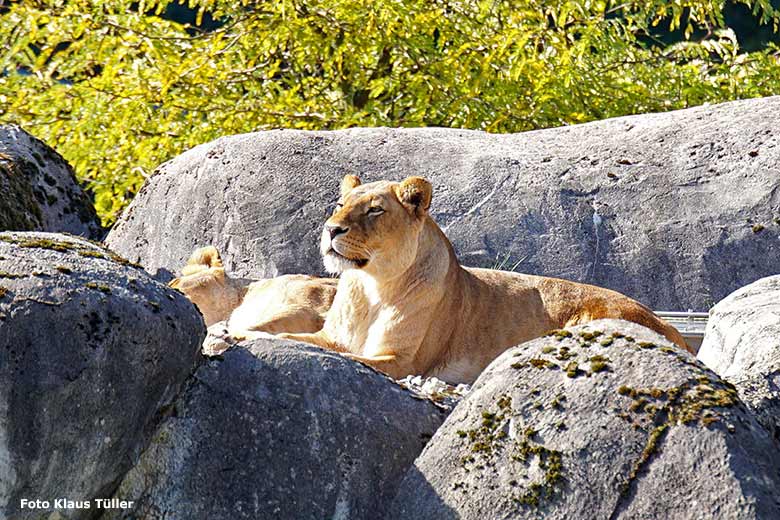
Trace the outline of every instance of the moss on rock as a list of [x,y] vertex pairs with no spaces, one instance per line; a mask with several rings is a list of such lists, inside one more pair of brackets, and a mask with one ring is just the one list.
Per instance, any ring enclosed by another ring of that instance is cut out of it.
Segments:
[[43,217],[39,204],[36,199],[27,175],[29,167],[25,163],[6,154],[0,153],[0,231],[10,230],[23,231],[32,231],[42,227]]

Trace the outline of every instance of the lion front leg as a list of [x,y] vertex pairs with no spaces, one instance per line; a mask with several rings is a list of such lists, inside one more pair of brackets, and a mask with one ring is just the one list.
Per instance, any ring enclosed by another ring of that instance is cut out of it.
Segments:
[[378,370],[395,379],[400,379],[412,373],[411,367],[401,362],[395,354],[391,354],[374,356],[364,356],[348,353],[342,354],[347,358],[358,361],[370,366],[375,369]]
[[313,333],[284,333],[276,335],[276,338],[302,342],[311,344],[322,348],[340,353],[348,352],[347,350],[328,338],[324,332],[321,329],[319,332]]

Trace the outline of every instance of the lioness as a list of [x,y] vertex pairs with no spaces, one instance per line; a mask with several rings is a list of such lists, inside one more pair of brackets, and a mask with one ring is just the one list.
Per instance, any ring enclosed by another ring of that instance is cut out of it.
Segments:
[[255,336],[257,332],[273,334],[284,332],[316,332],[322,328],[326,314],[335,295],[337,280],[300,275],[287,275],[255,281],[233,278],[226,274],[218,251],[212,245],[195,250],[182,270],[182,276],[171,281],[169,285],[183,292],[200,309],[207,327],[227,319],[227,332],[235,341]]
[[284,338],[302,341],[340,352],[397,378],[412,374],[432,375],[451,383],[472,382],[488,364],[506,349],[542,335],[550,330],[602,318],[618,318],[638,323],[659,332],[682,348],[688,348],[679,333],[641,304],[614,291],[559,279],[494,270],[462,267],[455,256],[452,245],[428,213],[432,195],[432,185],[421,177],[410,177],[399,183],[384,181],[362,184],[358,177],[349,175],[342,180],[340,200],[335,210],[325,223],[320,244],[325,267],[329,272],[341,275],[334,301],[326,317],[323,329],[315,333],[279,335]]

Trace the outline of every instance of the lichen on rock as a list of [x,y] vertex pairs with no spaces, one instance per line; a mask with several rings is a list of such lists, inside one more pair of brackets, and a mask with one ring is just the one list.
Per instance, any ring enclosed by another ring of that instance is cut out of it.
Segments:
[[[183,383],[200,361],[199,348],[206,331],[201,317],[189,300],[152,279],[104,247],[75,236],[33,232],[1,232],[0,243],[0,403],[8,403],[0,408],[0,467],[0,518],[31,520],[61,513],[70,520],[93,518],[94,511],[20,508],[21,498],[48,500],[65,497],[76,502],[106,496],[108,483],[116,482],[130,467],[179,392]],[[147,302],[158,302],[158,312],[150,311]]]
[[[613,320],[600,320],[542,337],[510,350],[493,362],[475,383],[470,393],[458,404],[406,476],[388,518],[414,517],[428,519],[538,518],[553,519],[586,518],[682,518],[721,517],[758,519],[780,514],[780,508],[774,498],[775,487],[780,485],[780,460],[771,437],[742,405],[735,388],[659,335],[636,324]],[[683,497],[706,496],[694,505]],[[700,478],[700,467],[708,467],[708,479]],[[566,365],[557,365],[563,351]]]

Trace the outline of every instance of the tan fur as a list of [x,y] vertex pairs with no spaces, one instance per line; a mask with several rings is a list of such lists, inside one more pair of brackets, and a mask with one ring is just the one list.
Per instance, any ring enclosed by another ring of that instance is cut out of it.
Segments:
[[219,253],[214,247],[208,246],[196,250],[190,257],[187,263],[182,269],[182,276],[171,281],[168,285],[184,293],[200,310],[207,326],[220,321],[226,320],[230,315],[241,303],[247,290],[247,284],[226,275]]
[[212,245],[195,251],[182,271],[182,276],[173,280],[169,285],[184,293],[200,310],[208,327],[219,321],[228,320],[227,329],[229,335],[238,340],[255,336],[260,332],[275,334],[283,332],[316,332],[322,328],[326,314],[335,295],[337,280],[318,278],[303,275],[289,275],[255,281],[249,281],[232,278],[226,274],[218,251]]
[[326,268],[341,275],[337,293],[322,330],[313,334],[281,334],[286,338],[308,342],[343,353],[398,378],[411,374],[433,375],[450,382],[472,382],[487,365],[507,348],[540,336],[550,330],[602,318],[624,319],[639,323],[659,332],[682,348],[686,348],[685,342],[676,330],[639,303],[614,291],[559,279],[460,266],[449,241],[427,212],[431,198],[431,184],[422,178],[412,177],[398,183],[384,181],[361,185],[355,176],[350,176],[343,181],[340,205],[326,223],[320,244]]
[[255,332],[274,334],[285,333],[303,333],[319,331],[323,326],[326,315],[335,296],[338,281],[334,279],[318,278],[305,275],[286,275],[251,283],[241,304],[231,313],[227,326],[229,335],[236,339],[255,338]]

